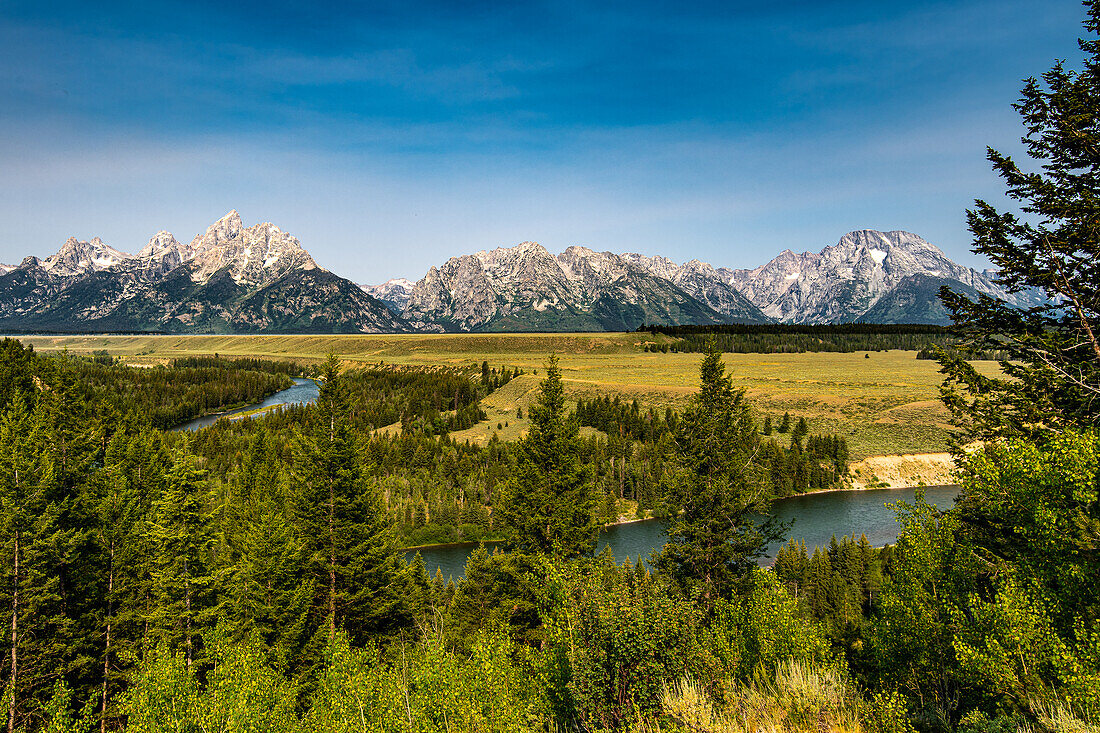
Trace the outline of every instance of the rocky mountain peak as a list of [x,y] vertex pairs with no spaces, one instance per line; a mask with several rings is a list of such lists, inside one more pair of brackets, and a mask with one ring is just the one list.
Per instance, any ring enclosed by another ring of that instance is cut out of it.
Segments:
[[539,263],[545,264],[555,261],[553,256],[539,243],[531,241],[526,241],[512,247],[501,247],[488,251],[479,251],[473,256],[480,262],[483,269],[487,271],[501,271],[513,274],[520,268],[533,266],[537,267]]
[[138,254],[139,266],[148,273],[156,276],[163,275],[182,264],[191,258],[193,254],[190,247],[183,245],[169,232],[162,230],[155,234]]
[[245,228],[235,209],[214,223],[189,246],[182,245],[169,231],[158,231],[135,258],[113,249],[98,239],[86,243],[73,238],[44,263],[33,257],[25,259],[18,272],[0,276],[0,320],[9,328],[54,328],[99,330],[162,330],[172,332],[401,332],[409,329],[403,319],[351,282],[318,267],[297,239],[268,222]]
[[671,281],[679,270],[680,266],[669,258],[662,256],[647,256],[635,253],[625,253],[620,255],[623,260],[646,272]]
[[175,254],[180,260],[177,265],[189,256],[190,252],[168,231],[161,230],[155,234],[139,252],[137,256],[143,259],[163,260]]
[[198,251],[219,246],[238,238],[243,228],[243,223],[237,210],[233,209],[225,215],[208,227],[204,234],[196,236],[191,244],[191,250]]
[[217,273],[223,272],[239,285],[261,286],[270,283],[291,271],[317,269],[316,263],[296,238],[284,232],[272,223],[266,222],[244,229],[238,213],[234,210],[210,226],[205,233],[191,243],[192,256],[188,262],[193,282],[206,282]]
[[69,237],[57,253],[45,259],[42,263],[43,269],[55,276],[71,277],[104,270],[130,259],[131,256],[104,243],[98,236],[88,242]]
[[386,304],[394,312],[400,314],[406,307],[415,285],[412,281],[404,278],[395,278],[375,286],[361,286],[364,291]]
[[1017,301],[989,278],[973,269],[960,266],[949,259],[941,250],[915,234],[903,231],[884,232],[865,229],[846,233],[835,245],[827,246],[817,253],[805,252],[799,255],[786,250],[769,262],[751,270],[731,270],[730,282],[770,317],[780,321],[802,323],[844,322],[859,319],[886,294],[908,278],[918,275],[957,281],[978,291],[1013,302]]

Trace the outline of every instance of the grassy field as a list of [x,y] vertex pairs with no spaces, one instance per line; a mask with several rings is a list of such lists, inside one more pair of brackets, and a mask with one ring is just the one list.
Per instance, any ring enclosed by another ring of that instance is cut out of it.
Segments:
[[[331,350],[350,364],[361,363],[471,365],[487,360],[494,366],[522,367],[527,373],[484,400],[489,421],[453,436],[482,443],[496,433],[504,440],[516,438],[526,427],[527,404],[533,399],[548,352],[559,354],[564,379],[572,397],[614,394],[663,410],[667,406],[680,407],[697,387],[700,354],[644,353],[638,346],[648,334],[576,334],[252,336],[41,336],[20,338],[42,352],[65,350],[79,354],[104,349],[134,364],[162,363],[175,356],[202,354],[320,360]],[[837,433],[847,438],[854,458],[871,455],[934,452],[946,449],[949,428],[947,412],[937,399],[941,377],[934,362],[915,359],[915,352],[882,352],[782,354],[726,354],[725,361],[736,385],[744,388],[758,415],[806,417],[813,432]],[[978,362],[981,372],[996,373],[996,363]],[[525,419],[516,419],[516,408],[523,408]]]

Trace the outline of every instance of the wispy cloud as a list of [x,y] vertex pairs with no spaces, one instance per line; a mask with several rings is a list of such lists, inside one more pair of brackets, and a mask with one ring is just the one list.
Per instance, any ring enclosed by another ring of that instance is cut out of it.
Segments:
[[323,263],[362,280],[419,275],[430,264],[455,253],[537,238],[552,249],[580,243],[600,249],[632,249],[745,266],[780,248],[817,249],[856,227],[910,228],[966,260],[963,210],[975,196],[996,197],[999,188],[983,158],[986,143],[1009,148],[1020,134],[1010,105],[1023,76],[1041,73],[1055,57],[1073,56],[1080,7],[1075,0],[916,2],[736,2],[679,4],[650,0],[619,6],[586,2],[500,4],[375,2],[317,9],[302,4],[220,5],[198,2],[91,6],[73,3],[63,11],[14,0],[0,12],[0,256],[6,262],[28,253],[46,254],[69,234],[100,235],[131,250],[161,227],[187,238],[232,206],[295,232]]

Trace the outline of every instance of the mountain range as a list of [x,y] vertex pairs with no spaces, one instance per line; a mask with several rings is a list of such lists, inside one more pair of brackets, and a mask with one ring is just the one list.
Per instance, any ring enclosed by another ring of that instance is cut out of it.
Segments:
[[854,231],[816,253],[786,251],[755,269],[728,269],[693,260],[679,265],[666,257],[598,252],[576,245],[555,256],[535,242],[454,257],[430,270],[417,282],[399,278],[374,286],[360,286],[318,266],[297,239],[268,222],[246,228],[234,209],[184,246],[168,231],[157,232],[135,256],[93,238],[90,242],[69,238],[55,255],[42,259],[27,257],[17,266],[0,265],[0,330],[145,331],[224,333],[277,332],[540,331],[632,330],[643,324],[820,323],[862,320],[885,323],[945,323],[948,318],[936,295],[942,284],[969,295],[983,293],[1022,307],[1037,302],[1034,293],[1008,293],[991,273],[960,266],[919,236],[906,232]]
[[933,245],[911,232],[862,230],[846,234],[839,242],[818,252],[797,254],[787,250],[755,269],[718,268],[695,259],[680,265],[665,257],[601,252],[574,246],[555,256],[534,242],[451,258],[415,283],[401,279],[366,288],[414,327],[438,326],[455,331],[560,330],[631,330],[641,324],[782,323],[878,322],[947,324],[949,317],[938,298],[940,284],[968,295],[983,293],[1023,308],[1039,301],[1034,293],[1010,293],[996,281],[995,273],[959,266]]
[[112,331],[119,330],[222,333],[237,332],[396,332],[408,330],[405,322],[381,302],[350,281],[317,266],[298,240],[268,222],[246,228],[234,209],[184,246],[168,231],[157,232],[134,257],[106,245],[97,238],[87,242],[70,237],[56,254],[43,260],[30,256],[0,276],[0,328],[10,330]]

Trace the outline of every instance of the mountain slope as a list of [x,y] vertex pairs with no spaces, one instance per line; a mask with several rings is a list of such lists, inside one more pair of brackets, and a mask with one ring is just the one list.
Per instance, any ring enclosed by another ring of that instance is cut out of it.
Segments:
[[[988,275],[954,263],[941,251],[915,234],[901,231],[884,232],[862,230],[846,234],[836,245],[825,248],[816,254],[785,251],[771,261],[755,269],[731,271],[731,283],[769,316],[783,322],[800,323],[820,323],[865,320],[872,307],[884,296],[911,276],[920,275],[943,279],[1018,305],[1030,303],[1028,294],[1010,294]],[[895,308],[895,317],[905,317]],[[925,312],[918,308],[914,318]]]
[[[651,274],[629,258],[574,246],[555,257],[535,242],[525,242],[510,248],[500,248],[452,258],[441,266],[433,268],[413,287],[402,315],[413,325],[437,324],[449,330],[469,331],[536,330],[632,330],[643,323],[722,323],[730,319],[671,281]],[[745,300],[742,309],[752,323],[764,320],[756,308]]]
[[978,290],[957,280],[922,274],[915,274],[906,277],[891,290],[880,298],[860,319],[864,322],[890,324],[912,323],[946,325],[950,323],[950,317],[939,298],[939,290],[944,284],[954,291],[976,300],[979,294]]

